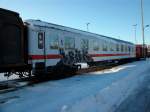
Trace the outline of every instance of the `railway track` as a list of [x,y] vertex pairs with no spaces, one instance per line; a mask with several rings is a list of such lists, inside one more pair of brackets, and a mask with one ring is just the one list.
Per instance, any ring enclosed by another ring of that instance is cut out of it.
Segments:
[[0,83],[0,94],[9,92],[13,91],[18,90],[18,89],[28,85],[30,83],[26,80],[28,79],[12,79],[14,80],[10,80],[2,81]]

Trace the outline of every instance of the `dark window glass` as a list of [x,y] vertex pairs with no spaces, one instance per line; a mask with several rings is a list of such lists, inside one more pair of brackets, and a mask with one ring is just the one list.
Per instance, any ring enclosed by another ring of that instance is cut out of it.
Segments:
[[128,46],[128,50],[130,53],[131,50],[130,46]]
[[38,47],[39,49],[43,49],[44,45],[44,34],[40,32],[39,34],[38,32]]
[[109,44],[110,48],[110,51],[114,51],[114,44],[112,43]]
[[122,44],[121,46],[121,52],[125,51],[124,50],[124,46]]
[[119,51],[119,44],[116,44],[116,51]]
[[94,51],[98,51],[99,49],[99,45],[98,41],[94,40],[93,41],[93,49]]
[[128,52],[128,46],[126,44],[126,52]]
[[103,51],[107,51],[108,50],[107,43],[105,40],[103,43]]

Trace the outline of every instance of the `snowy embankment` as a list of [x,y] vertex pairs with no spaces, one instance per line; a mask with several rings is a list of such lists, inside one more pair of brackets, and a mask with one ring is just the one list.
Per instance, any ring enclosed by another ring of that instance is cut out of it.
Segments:
[[77,76],[71,78],[55,81],[51,81],[31,87],[27,87],[23,89],[13,92],[5,94],[0,95],[0,102],[4,102],[0,104],[0,112],[28,112],[26,111],[33,112],[113,112],[116,108],[128,95],[134,91],[134,89],[138,87],[142,82],[144,78],[150,74],[150,60],[146,60],[148,61],[143,61],[135,62],[110,69],[99,72],[95,72],[86,74],[85,75]]

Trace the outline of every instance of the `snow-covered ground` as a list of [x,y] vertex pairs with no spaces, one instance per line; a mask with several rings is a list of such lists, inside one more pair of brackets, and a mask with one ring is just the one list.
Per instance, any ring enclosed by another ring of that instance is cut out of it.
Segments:
[[5,94],[0,94],[0,112],[113,112],[116,108],[134,89],[139,86],[147,75],[150,75],[150,60],[146,60],[148,61],[143,61],[135,62],[110,69],[98,72],[89,73],[84,75],[76,76],[69,78],[61,80],[54,81],[50,81],[45,83],[34,85],[35,86],[26,87],[17,91],[12,92]]
[[134,91],[122,102],[116,110],[115,112],[150,112],[150,75],[147,75],[147,77],[145,77],[143,83],[142,83],[137,87],[139,88],[134,89]]
[[5,77],[3,73],[0,73],[0,81],[3,81],[15,79],[20,78],[16,75],[12,75],[9,77]]

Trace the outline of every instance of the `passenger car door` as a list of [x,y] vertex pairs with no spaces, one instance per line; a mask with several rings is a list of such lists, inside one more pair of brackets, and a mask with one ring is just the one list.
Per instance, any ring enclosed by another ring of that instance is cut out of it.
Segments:
[[39,52],[41,55],[41,57],[44,63],[46,63],[46,57],[45,44],[45,32],[43,31],[39,31],[38,34],[38,46]]

